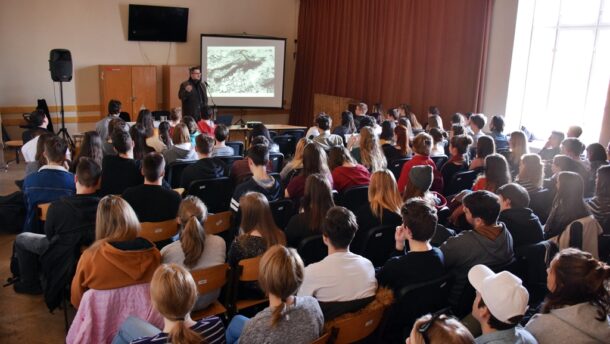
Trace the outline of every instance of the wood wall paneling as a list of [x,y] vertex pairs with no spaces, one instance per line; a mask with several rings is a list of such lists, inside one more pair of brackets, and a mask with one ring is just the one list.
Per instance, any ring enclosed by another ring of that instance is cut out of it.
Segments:
[[349,108],[350,104],[356,104],[360,101],[350,98],[342,97],[316,93],[314,94],[313,115],[311,123],[307,125],[312,125],[315,123],[315,119],[318,113],[323,112],[329,115],[332,119],[332,128],[341,125],[341,113]]
[[137,118],[137,115],[140,110],[145,108],[153,111],[158,109],[157,100],[157,93],[156,66],[132,66],[131,72],[132,92],[132,109],[131,116],[133,119]]
[[163,109],[166,110],[181,106],[181,102],[178,96],[179,87],[181,83],[189,78],[189,66],[183,65],[165,65],[162,67],[163,85]]

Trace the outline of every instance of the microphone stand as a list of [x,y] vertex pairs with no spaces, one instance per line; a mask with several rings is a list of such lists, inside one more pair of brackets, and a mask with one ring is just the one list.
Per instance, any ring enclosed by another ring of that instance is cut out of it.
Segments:
[[214,122],[216,121],[217,117],[217,107],[215,103],[214,99],[209,89],[209,85],[207,81],[204,81],[204,85],[206,86],[206,92],[209,97],[210,101],[212,102],[213,114],[212,118]]

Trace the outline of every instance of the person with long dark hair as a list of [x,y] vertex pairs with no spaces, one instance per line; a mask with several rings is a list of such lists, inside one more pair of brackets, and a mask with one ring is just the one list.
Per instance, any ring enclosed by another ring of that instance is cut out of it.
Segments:
[[541,313],[534,315],[527,324],[526,328],[537,340],[539,344],[572,343],[607,343],[610,338],[610,293],[607,286],[610,281],[610,266],[596,259],[589,253],[573,248],[566,248],[557,254],[547,270],[547,287],[550,292],[545,299]]
[[602,166],[597,171],[596,185],[594,197],[587,202],[590,209],[593,215],[602,226],[610,224],[610,166]]
[[493,154],[496,152],[495,144],[493,138],[486,136],[480,136],[475,145],[474,153],[471,147],[470,152],[471,157],[474,156],[474,159],[472,159],[469,168],[471,170],[482,170],[485,166],[485,159],[488,155]]
[[342,137],[345,146],[347,143],[347,135],[351,135],[350,136],[356,132],[356,127],[354,122],[354,118],[353,114],[349,111],[344,111],[341,115],[341,125],[334,128],[332,134],[338,135]]
[[357,163],[351,156],[348,150],[343,146],[334,146],[330,149],[328,161],[329,167],[332,172],[332,177],[335,189],[340,192],[353,187],[358,186],[368,185],[370,180],[370,172],[362,165]]
[[305,181],[309,175],[317,173],[321,174],[327,177],[331,186],[333,181],[327,163],[326,153],[320,146],[314,143],[310,143],[305,146],[303,156],[303,167],[300,173],[296,176],[294,176],[287,186],[285,192],[285,197],[290,198],[299,199],[304,195]]
[[524,187],[529,193],[538,191],[542,189],[544,178],[544,166],[538,154],[523,154],[519,167],[519,171],[516,177],[515,182]]
[[290,219],[285,230],[288,246],[296,248],[303,239],[314,235],[318,235],[322,233],[322,225],[326,212],[335,205],[332,194],[332,190],[327,178],[320,174],[312,174],[306,178],[304,198],[302,200],[301,212]]
[[131,126],[129,130],[130,135],[134,144],[133,151],[133,158],[136,160],[142,160],[145,155],[155,151],[155,149],[147,145],[146,133],[146,129],[140,124],[136,124]]
[[511,177],[508,162],[501,154],[491,154],[485,158],[485,171],[476,180],[472,189],[473,191],[486,190],[495,193],[498,188],[506,184],[511,182]]
[[545,239],[553,238],[561,234],[571,222],[592,215],[584,200],[584,186],[582,178],[577,173],[571,172],[559,172],[557,179],[557,190],[548,219],[544,227]]
[[453,177],[457,173],[467,171],[469,167],[469,163],[467,153],[469,148],[473,141],[468,135],[455,135],[450,140],[450,146],[449,148],[451,156],[447,162],[442,166],[440,171],[443,177],[445,190],[448,188]]

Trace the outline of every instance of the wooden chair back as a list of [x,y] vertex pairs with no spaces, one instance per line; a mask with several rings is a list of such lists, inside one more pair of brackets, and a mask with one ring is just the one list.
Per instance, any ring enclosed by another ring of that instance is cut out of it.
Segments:
[[262,256],[257,256],[257,257],[246,259],[239,261],[238,265],[240,268],[241,272],[239,276],[238,280],[242,282],[253,282],[258,280],[259,270],[259,266]]
[[326,333],[324,334],[316,340],[311,343],[312,344],[327,344],[331,335],[330,333]]
[[222,212],[208,215],[208,216],[204,224],[206,234],[217,234],[225,231],[229,229],[231,224],[231,216],[233,212],[229,211]]
[[157,242],[170,239],[178,233],[179,227],[177,221],[174,219],[164,221],[160,222],[145,222],[141,223],[141,230],[139,236],[149,240],[153,242]]
[[336,322],[333,327],[331,332],[334,334],[330,342],[334,344],[343,344],[356,342],[366,338],[376,330],[382,319],[386,307],[380,307],[370,311],[360,312],[353,316]]
[[51,203],[43,203],[38,205],[38,215],[40,220],[42,221],[46,221],[48,211],[50,204]]
[[229,270],[229,265],[226,263],[203,269],[192,270],[191,273],[196,283],[199,294],[204,294],[213,291],[222,287],[226,284],[227,280],[227,274]]

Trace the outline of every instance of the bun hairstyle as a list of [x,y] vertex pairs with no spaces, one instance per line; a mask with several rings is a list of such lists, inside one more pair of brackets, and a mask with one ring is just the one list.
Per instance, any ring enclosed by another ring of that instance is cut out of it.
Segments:
[[573,248],[566,248],[558,253],[553,260],[551,267],[555,274],[555,287],[554,291],[548,294],[542,309],[542,313],[549,313],[551,310],[586,302],[596,306],[598,317],[595,318],[600,321],[605,321],[610,311],[610,296],[609,291],[605,288],[610,279],[610,266],[603,262],[596,259],[589,253]]
[[415,153],[426,156],[430,156],[433,143],[433,138],[429,134],[425,133],[420,133],[416,135],[413,141],[413,149]]
[[457,149],[458,153],[458,154],[463,155],[467,152],[469,147],[473,142],[472,138],[470,136],[461,134],[463,135],[456,135],[451,138],[450,143],[451,146]]
[[269,248],[263,256],[260,262],[259,269],[259,283],[261,287],[266,293],[275,295],[280,298],[281,304],[272,311],[271,326],[276,326],[282,317],[282,313],[286,307],[285,303],[289,297],[295,295],[303,282],[304,274],[304,266],[301,258],[296,251],[296,250],[279,245],[274,245]]
[[187,196],[180,204],[178,212],[178,221],[183,227],[180,237],[180,242],[185,258],[183,263],[186,267],[191,268],[195,266],[204,251],[206,236],[203,225],[207,217],[208,213],[207,208],[203,202],[198,198],[194,196]]
[[150,293],[153,305],[163,317],[169,320],[178,322],[169,333],[168,342],[175,343],[184,343],[193,344],[202,342],[201,336],[186,325],[185,320],[189,315],[196,301],[198,293],[196,284],[191,274],[184,268],[176,264],[162,264],[157,269],[153,275],[150,286]]

